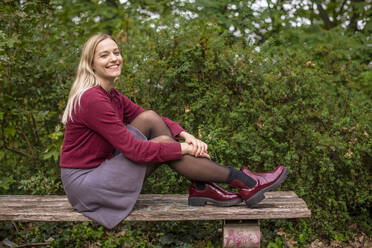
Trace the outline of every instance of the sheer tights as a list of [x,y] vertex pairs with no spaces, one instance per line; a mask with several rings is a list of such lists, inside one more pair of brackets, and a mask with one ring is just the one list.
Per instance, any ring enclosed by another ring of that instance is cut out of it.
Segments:
[[[224,167],[206,158],[199,158],[189,155],[185,155],[179,160],[167,161],[165,163],[178,173],[192,181],[210,182],[227,182],[230,170],[226,167]],[[136,117],[130,124],[142,132],[150,141],[157,142],[176,142],[172,135],[171,131],[161,117],[153,111],[145,111]],[[157,168],[163,163],[151,163],[147,165],[146,178]]]

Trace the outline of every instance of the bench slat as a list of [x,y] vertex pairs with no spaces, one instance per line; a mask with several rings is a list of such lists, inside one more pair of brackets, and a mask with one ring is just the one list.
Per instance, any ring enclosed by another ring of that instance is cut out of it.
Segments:
[[[187,201],[188,195],[178,194],[144,194],[140,196],[134,209],[130,215],[125,219],[128,221],[166,221],[189,220],[225,220],[258,219],[273,219],[309,217],[311,213],[307,207],[306,203],[293,192],[266,192],[265,199],[253,208],[248,208],[242,203],[241,205],[232,207],[220,207],[209,205],[202,207],[193,207],[187,205]],[[66,196],[20,196],[0,196],[0,220],[27,221],[89,221],[89,219],[73,210],[68,201]]]
[[[37,208],[55,208],[53,207],[60,208],[71,208],[71,206],[66,198],[64,201],[60,201],[54,202],[50,201],[48,202],[30,201],[26,202],[22,201],[9,201],[0,203],[0,208],[24,208],[26,207],[30,209]],[[267,199],[259,205],[255,206],[258,207],[263,208],[267,206],[274,205],[277,207],[289,207],[292,205],[297,207],[300,206],[306,207],[306,203],[301,199],[282,199]],[[187,205],[187,199],[177,199],[172,201],[150,200],[139,200],[136,206],[140,207],[157,205],[172,204]]]

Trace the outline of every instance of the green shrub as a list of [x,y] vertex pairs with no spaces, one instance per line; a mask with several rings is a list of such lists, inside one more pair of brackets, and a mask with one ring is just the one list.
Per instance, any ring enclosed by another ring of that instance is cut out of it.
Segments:
[[[200,23],[191,23],[176,31],[165,30],[159,33],[148,34],[154,38],[143,41],[134,39],[123,47],[127,61],[124,74],[119,83],[121,90],[141,104],[180,122],[185,128],[207,142],[214,159],[225,165],[238,168],[242,165],[248,165],[252,170],[261,171],[273,169],[277,164],[286,164],[292,172],[282,189],[294,191],[307,202],[314,216],[306,222],[314,232],[332,236],[345,231],[355,219],[355,215],[362,215],[370,221],[369,208],[371,204],[371,138],[371,103],[369,97],[352,85],[360,76],[368,73],[368,69],[359,58],[352,58],[352,50],[346,45],[355,39],[336,32],[328,35],[338,39],[319,42],[310,48],[295,48],[274,47],[270,41],[257,54],[253,49],[237,44],[229,44],[222,34],[213,26]],[[133,57],[138,48],[133,44],[140,44],[142,55]],[[180,181],[172,178],[170,184]]]

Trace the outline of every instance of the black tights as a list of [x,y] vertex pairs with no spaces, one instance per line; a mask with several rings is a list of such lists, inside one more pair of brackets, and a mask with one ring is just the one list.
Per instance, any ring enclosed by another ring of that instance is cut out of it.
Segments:
[[[227,182],[230,170],[226,167],[224,167],[206,158],[199,158],[189,155],[185,155],[179,160],[167,161],[165,163],[178,173],[192,181],[211,182]],[[160,116],[153,111],[145,111],[137,116],[130,124],[142,132],[150,141],[157,142],[176,142],[170,130]],[[146,177],[147,177],[158,167],[163,163],[149,163],[147,166]]]

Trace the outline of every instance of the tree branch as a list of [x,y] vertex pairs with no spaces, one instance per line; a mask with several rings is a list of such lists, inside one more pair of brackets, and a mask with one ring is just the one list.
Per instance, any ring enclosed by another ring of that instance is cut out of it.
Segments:
[[33,114],[32,113],[31,111],[30,113],[31,117],[33,126],[33,132],[35,136],[38,143],[40,143],[40,140],[38,131],[36,121]]
[[335,24],[332,22],[330,20],[327,13],[323,8],[319,0],[314,1],[316,2],[317,8],[319,12],[319,14],[324,23],[327,30],[329,30],[335,27]]
[[339,11],[338,15],[342,15],[343,11],[343,9],[347,1],[348,0],[344,0],[339,10]]
[[350,24],[349,22],[348,29],[353,32],[358,31],[358,29],[357,22],[360,15],[359,16],[358,10],[354,5],[359,2],[364,2],[364,0],[352,0],[352,15],[350,19]]
[[22,126],[21,125],[18,129],[20,133],[21,133],[25,140],[29,149],[33,155],[33,150],[34,150],[32,145],[30,141],[27,136],[23,130]]
[[19,247],[28,247],[41,246],[50,245],[50,242],[46,242],[42,243],[31,243],[20,245],[15,246],[18,248]]
[[18,154],[24,156],[28,158],[32,158],[32,156],[26,153],[21,151],[14,148],[8,147],[9,146],[4,146],[5,149],[9,150]]

